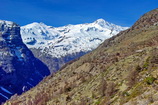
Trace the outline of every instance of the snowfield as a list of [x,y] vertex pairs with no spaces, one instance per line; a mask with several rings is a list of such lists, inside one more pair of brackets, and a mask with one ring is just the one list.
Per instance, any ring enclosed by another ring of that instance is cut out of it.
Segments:
[[42,52],[50,55],[53,57],[59,58],[67,55],[77,53],[83,51],[81,52],[86,52],[91,51],[99,46],[104,40],[113,36],[117,34],[121,31],[125,30],[129,27],[122,27],[108,22],[102,19],[99,19],[92,23],[81,24],[75,25],[69,25],[61,27],[56,27],[48,26],[43,23],[37,23],[35,22],[31,24],[21,27],[21,33],[23,41],[27,46],[29,48],[41,49],[39,50]]

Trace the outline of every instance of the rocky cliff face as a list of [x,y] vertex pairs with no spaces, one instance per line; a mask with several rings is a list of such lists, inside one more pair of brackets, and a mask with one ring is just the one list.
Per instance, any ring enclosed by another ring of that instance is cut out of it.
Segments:
[[17,94],[21,94],[23,92],[28,90],[36,85],[46,76],[50,74],[49,70],[48,69],[42,62],[35,58],[30,50],[23,44],[20,33],[20,26],[19,26],[15,23],[8,21],[4,21],[0,20],[0,103],[3,102],[8,99],[13,95],[17,93]]

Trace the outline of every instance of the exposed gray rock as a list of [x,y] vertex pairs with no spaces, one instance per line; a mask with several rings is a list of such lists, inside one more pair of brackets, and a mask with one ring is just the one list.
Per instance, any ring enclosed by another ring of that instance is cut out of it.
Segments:
[[17,94],[21,94],[23,92],[28,90],[32,87],[36,85],[46,76],[50,74],[49,70],[46,65],[44,65],[41,61],[34,57],[31,51],[27,48],[25,44],[23,44],[20,33],[20,26],[19,26],[15,23],[7,21],[4,21],[0,20],[0,103],[3,102],[8,99],[13,95],[17,93]]

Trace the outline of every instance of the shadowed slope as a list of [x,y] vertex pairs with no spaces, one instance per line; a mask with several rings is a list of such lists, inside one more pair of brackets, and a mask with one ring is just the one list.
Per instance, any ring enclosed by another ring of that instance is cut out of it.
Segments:
[[20,94],[25,91],[29,90],[30,88],[38,84],[44,77],[49,75],[50,73],[48,69],[42,62],[35,58],[30,50],[23,44],[20,34],[20,27],[16,24],[12,22],[8,21],[4,21],[0,20],[0,103],[3,102],[8,99],[13,95],[16,94]]

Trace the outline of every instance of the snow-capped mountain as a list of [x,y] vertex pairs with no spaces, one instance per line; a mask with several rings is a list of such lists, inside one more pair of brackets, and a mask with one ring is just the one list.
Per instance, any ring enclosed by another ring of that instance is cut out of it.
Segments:
[[[72,60],[93,50],[99,46],[105,39],[109,38],[123,30],[127,29],[129,27],[122,27],[108,22],[102,19],[99,19],[92,23],[81,24],[75,25],[69,25],[61,27],[56,27],[48,26],[43,23],[37,23],[35,22],[31,24],[21,27],[21,33],[23,41],[30,49],[38,49],[38,51],[32,50],[34,54],[34,55],[40,59],[39,55],[40,56],[44,55],[43,54],[43,53],[49,55],[48,57],[54,58],[59,60],[61,58],[66,57],[66,58],[63,59],[70,59],[70,58],[66,56],[74,55],[72,56],[71,57],[71,61]],[[64,65],[63,64],[70,60],[61,60],[60,64]],[[46,59],[43,57],[42,57],[42,59]],[[37,55],[37,53],[39,53],[38,56]],[[59,62],[57,61],[55,60],[55,62]],[[62,66],[56,68],[58,68],[58,69]]]
[[102,19],[98,19],[98,20],[92,23],[86,24],[73,25],[69,25],[61,27],[57,27],[57,28],[45,25],[44,23],[34,23],[21,27],[21,30],[22,38],[24,42],[30,48],[37,48],[41,49],[41,52],[45,52],[49,54],[53,57],[57,57],[58,58],[64,56],[68,55],[66,54],[71,54],[82,51],[85,52],[86,52],[90,51],[94,49],[106,39],[111,37],[111,36],[115,35],[121,31],[127,29],[127,27],[123,27],[115,25],[111,23],[109,23]]

